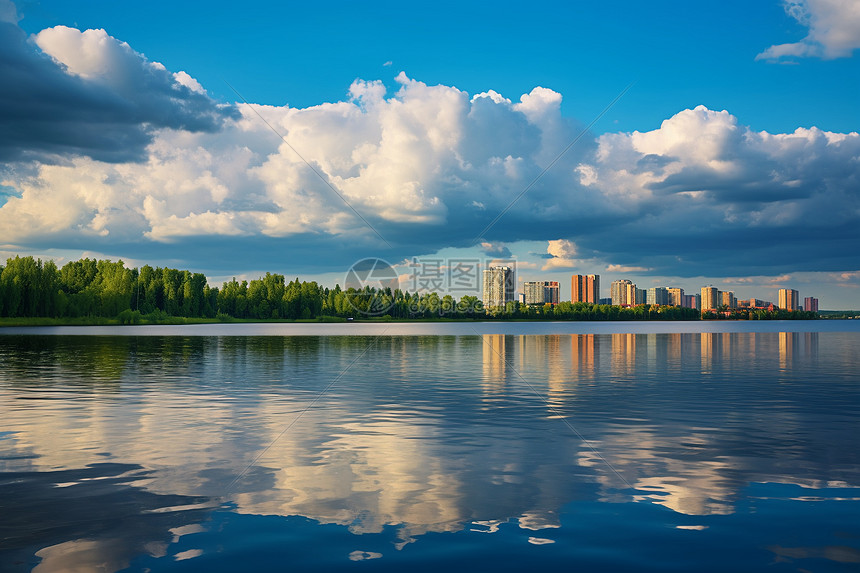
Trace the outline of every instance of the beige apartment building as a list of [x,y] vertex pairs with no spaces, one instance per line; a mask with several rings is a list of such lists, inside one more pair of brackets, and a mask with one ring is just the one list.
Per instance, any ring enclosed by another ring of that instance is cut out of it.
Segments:
[[571,302],[582,302],[598,304],[600,296],[600,275],[572,275],[571,284]]
[[720,296],[720,291],[715,287],[710,286],[701,288],[701,311],[717,310],[721,303]]
[[785,288],[783,289],[779,289],[778,294],[778,304],[779,308],[792,311],[798,310],[799,306],[799,294],[797,290]]

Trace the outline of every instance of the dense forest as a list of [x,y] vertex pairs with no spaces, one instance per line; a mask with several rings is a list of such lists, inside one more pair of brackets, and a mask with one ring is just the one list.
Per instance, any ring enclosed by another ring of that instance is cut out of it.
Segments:
[[[123,323],[157,322],[179,317],[225,320],[236,319],[321,319],[325,317],[357,318],[380,315],[384,319],[426,319],[442,317],[470,319],[593,320],[697,320],[702,318],[697,310],[677,307],[640,305],[630,308],[608,305],[563,302],[557,305],[530,306],[511,301],[503,308],[484,309],[478,297],[464,296],[459,301],[448,295],[440,296],[436,293],[411,293],[398,290],[365,288],[361,290],[322,287],[315,282],[286,281],[284,275],[267,273],[258,279],[238,282],[235,278],[218,288],[209,286],[205,275],[184,270],[156,267],[126,268],[122,261],[84,259],[70,262],[59,268],[51,261],[15,256],[0,267],[0,317],[36,317],[67,318],[90,317],[116,318]],[[799,313],[755,311],[743,315],[738,311],[725,319],[813,318],[815,313]]]
[[175,269],[146,266],[127,269],[122,261],[82,259],[68,263],[59,269],[53,261],[44,262],[30,257],[9,258],[5,267],[0,267],[0,317],[116,317],[133,322],[140,317],[181,317],[216,318],[220,315],[233,318],[278,319],[313,318],[321,315],[327,302],[337,300],[327,290],[314,283],[294,281],[287,284],[282,275],[269,274],[257,280],[225,283],[221,289],[210,287],[204,274]]

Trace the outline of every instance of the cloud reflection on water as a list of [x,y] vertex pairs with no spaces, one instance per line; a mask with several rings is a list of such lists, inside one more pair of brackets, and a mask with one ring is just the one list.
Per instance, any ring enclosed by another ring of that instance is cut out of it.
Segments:
[[[549,543],[565,505],[580,499],[658,504],[682,516],[731,515],[747,484],[757,481],[812,485],[835,479],[858,484],[858,466],[845,454],[832,426],[815,423],[831,414],[805,403],[801,390],[807,376],[828,365],[835,385],[846,382],[846,344],[820,344],[818,333],[766,334],[718,333],[613,335],[355,337],[320,338],[238,337],[0,340],[0,418],[12,433],[0,441],[0,472],[82,468],[97,459],[140,465],[150,471],[134,484],[153,495],[205,496],[232,502],[237,513],[307,517],[319,523],[345,526],[354,534],[378,533],[390,525],[398,529],[398,548],[429,532],[492,531],[511,520],[525,531],[543,532],[530,543]],[[43,569],[56,560],[98,552],[118,568],[128,556],[108,539],[101,542],[75,536],[40,550]],[[370,344],[373,349],[323,396],[318,394]],[[155,557],[171,539],[167,527],[146,551]],[[600,454],[583,444],[565,424],[575,427]],[[246,476],[229,486],[251,464]]]

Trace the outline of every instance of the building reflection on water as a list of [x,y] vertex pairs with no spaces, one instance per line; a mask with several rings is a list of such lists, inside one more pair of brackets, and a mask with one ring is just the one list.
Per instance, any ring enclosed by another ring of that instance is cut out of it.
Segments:
[[629,333],[611,334],[611,354],[612,358],[610,366],[610,371],[613,379],[626,378],[633,375],[635,370],[635,366],[637,343],[637,335]]
[[598,377],[600,373],[600,364],[598,358],[600,350],[600,343],[601,337],[593,334],[583,334],[570,336],[571,357],[570,358],[570,369],[575,378],[582,380],[592,380]]
[[481,335],[481,344],[483,372],[482,386],[485,396],[492,396],[503,392],[506,385],[508,365],[506,335]]
[[[560,527],[559,513],[570,500],[593,497],[606,502],[658,504],[687,516],[731,514],[742,489],[752,482],[774,479],[814,486],[831,470],[828,460],[841,448],[827,435],[806,428],[803,441],[784,442],[781,437],[798,429],[797,406],[770,409],[765,422],[756,407],[778,390],[768,373],[782,371],[781,380],[793,380],[792,369],[807,370],[819,361],[818,333],[742,334],[704,333],[525,336],[344,338],[149,340],[115,348],[74,346],[73,386],[87,398],[57,403],[54,391],[70,392],[67,364],[70,350],[54,340],[35,352],[42,358],[29,363],[15,347],[4,354],[5,374],[0,375],[0,417],[15,434],[4,442],[3,471],[50,471],[85,467],[96,459],[139,465],[152,472],[138,485],[154,495],[205,496],[234,503],[239,513],[308,517],[320,523],[343,525],[358,535],[397,526],[399,547],[429,532],[448,532],[514,521],[529,532]],[[81,389],[84,365],[93,362],[99,374],[117,380],[110,396],[96,384]],[[63,368],[63,377],[45,379],[45,370]],[[786,474],[785,459],[805,460]],[[25,409],[17,398],[24,393],[31,399]]]
[[793,369],[799,362],[804,364],[817,361],[818,351],[818,333],[779,332],[779,365],[781,370],[788,370]]

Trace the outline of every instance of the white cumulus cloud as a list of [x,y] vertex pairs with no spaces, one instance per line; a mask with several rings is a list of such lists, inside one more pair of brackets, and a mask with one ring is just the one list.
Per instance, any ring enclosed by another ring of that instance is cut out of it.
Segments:
[[606,269],[607,272],[622,273],[630,273],[647,272],[653,270],[646,267],[614,264],[609,264]]
[[548,240],[547,251],[548,257],[541,270],[545,271],[555,269],[568,269],[576,266],[576,258],[578,254],[578,248],[574,242],[566,239]]
[[619,207],[618,214],[630,214],[632,221],[608,227],[592,239],[606,252],[629,255],[636,253],[645,260],[674,257],[685,265],[695,266],[697,261],[723,259],[729,267],[731,257],[753,261],[752,252],[756,252],[762,266],[795,258],[811,264],[825,251],[835,252],[857,244],[856,224],[860,210],[860,192],[855,182],[860,180],[860,134],[831,133],[815,128],[799,128],[791,133],[775,134],[751,130],[726,111],[717,112],[701,106],[691,110],[685,110],[664,121],[659,129],[648,132],[618,133],[601,135],[595,159],[579,169]]
[[[430,85],[399,73],[393,94],[379,81],[355,80],[346,99],[303,108],[249,104],[221,106],[208,98],[202,85],[184,72],[171,72],[102,30],[47,29],[28,42],[17,24],[0,22],[12,34],[0,37],[11,50],[0,52],[0,71],[37,86],[43,80],[78,99],[50,109],[59,126],[49,140],[66,142],[58,148],[34,136],[26,121],[44,121],[44,107],[29,105],[57,90],[29,89],[0,113],[1,184],[0,229],[5,244],[78,244],[106,252],[118,244],[153,252],[180,252],[225,260],[224,265],[264,268],[272,251],[299,266],[327,261],[337,264],[371,254],[397,260],[447,248],[479,247],[500,258],[516,241],[547,241],[544,269],[570,268],[583,260],[624,261],[625,267],[649,269],[674,276],[781,274],[798,265],[830,272],[857,270],[853,256],[860,241],[860,135],[829,132],[812,127],[785,133],[754,132],[728,111],[697,107],[680,111],[652,131],[584,136],[550,168],[544,170],[581,131],[576,122],[561,115],[562,94],[541,86],[512,99],[489,88],[474,96],[450,85]],[[20,149],[52,153],[52,162],[19,153]],[[391,248],[382,253],[377,232]]]
[[[475,217],[483,211],[500,212],[540,168],[537,157],[545,152],[541,134],[563,128],[551,122],[561,96],[540,88],[522,109],[506,100],[472,99],[455,87],[425,84],[399,74],[399,92],[389,97],[382,83],[357,80],[350,88],[350,100],[303,108],[238,104],[240,116],[215,133],[193,133],[168,129],[156,131],[143,162],[109,164],[80,155],[61,165],[42,164],[36,171],[5,179],[4,183],[19,192],[0,207],[0,221],[9,240],[24,241],[38,237],[100,234],[169,242],[181,237],[208,235],[286,237],[297,234],[366,237],[372,234],[337,194],[376,225],[396,225],[387,231],[410,235],[422,226],[433,230],[450,223],[452,217]],[[39,43],[72,73],[94,79],[105,77],[118,89],[140,84],[148,72],[136,72],[138,79],[116,79],[113,72],[141,59],[131,48],[100,31],[53,29],[40,33]],[[179,72],[169,77],[196,93],[198,83]],[[499,139],[498,130],[507,129],[513,136]],[[269,124],[287,139],[288,145],[269,129]],[[160,65],[145,65],[160,73]]]
[[778,61],[789,57],[817,57],[825,59],[831,59],[851,56],[854,50],[860,47],[860,3],[855,0],[785,0],[784,5],[787,14],[809,29],[808,35],[798,42],[773,45],[755,57],[758,60]]

